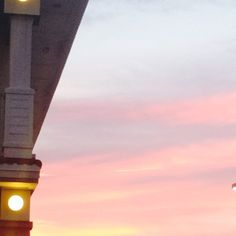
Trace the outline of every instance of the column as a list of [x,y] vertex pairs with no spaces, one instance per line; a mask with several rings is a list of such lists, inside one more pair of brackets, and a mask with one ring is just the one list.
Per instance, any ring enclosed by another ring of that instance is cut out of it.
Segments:
[[5,91],[5,118],[3,152],[4,157],[9,158],[32,158],[33,138],[33,107],[34,91],[31,87],[31,62],[32,40],[32,32],[33,18],[32,16],[18,15],[11,15],[10,44],[10,57],[9,86]]
[[[34,95],[34,91],[31,87],[31,68],[32,38],[32,31],[34,16],[19,14],[13,14],[8,16],[10,17],[10,41],[9,64],[9,84],[5,91],[5,109],[3,147],[3,158],[0,158],[0,236],[30,236],[30,231],[32,228],[32,222],[30,222],[30,198],[37,185],[40,171],[42,163],[32,155],[33,143],[33,117]],[[17,197],[21,199],[23,203],[22,207],[16,211],[10,207],[9,202],[12,197]]]

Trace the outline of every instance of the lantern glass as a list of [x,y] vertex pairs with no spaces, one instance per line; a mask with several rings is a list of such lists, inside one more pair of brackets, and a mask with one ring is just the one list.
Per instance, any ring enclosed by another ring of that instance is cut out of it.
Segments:
[[13,211],[19,211],[23,208],[24,204],[24,201],[22,197],[18,195],[15,195],[11,196],[8,200],[8,204],[9,208]]

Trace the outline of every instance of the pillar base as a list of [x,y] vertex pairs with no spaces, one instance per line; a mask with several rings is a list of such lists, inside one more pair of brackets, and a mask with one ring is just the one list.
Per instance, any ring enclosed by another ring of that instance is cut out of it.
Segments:
[[26,221],[14,221],[0,220],[0,235],[3,236],[30,236],[30,232],[32,228],[32,222]]

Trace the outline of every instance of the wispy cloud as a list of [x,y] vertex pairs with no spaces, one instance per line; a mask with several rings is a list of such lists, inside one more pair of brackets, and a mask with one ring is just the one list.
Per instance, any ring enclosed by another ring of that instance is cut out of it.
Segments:
[[[235,154],[235,140],[221,141],[200,143],[188,146],[168,148],[130,158],[128,155],[125,159],[118,159],[114,162],[110,162],[108,158],[104,163],[104,156],[100,156],[103,162],[99,163],[99,156],[96,156],[97,162],[90,162],[89,160],[77,159],[49,163],[44,166],[44,171],[53,174],[53,178],[42,179],[38,191],[33,200],[34,217],[41,218],[49,221],[64,222],[62,224],[77,225],[81,228],[90,221],[100,224],[108,223],[113,224],[121,221],[137,227],[141,224],[146,229],[139,235],[145,235],[149,228],[155,228],[156,221],[165,224],[169,221],[175,228],[176,218],[181,217],[183,221],[197,221],[212,214],[220,218],[223,213],[226,222],[234,205],[233,196],[230,187],[234,177]],[[165,227],[164,232],[169,232]]]
[[[211,96],[195,98],[196,99],[188,99],[180,101],[164,102],[151,102],[139,101],[139,100],[131,102],[123,100],[119,101],[85,101],[57,103],[53,108],[55,116],[50,119],[52,123],[56,121],[59,122],[79,122],[83,121],[94,122],[144,122],[148,123],[155,122],[161,122],[162,124],[179,125],[192,125],[196,124],[217,125],[221,125],[236,124],[236,112],[233,108],[236,101],[236,92],[231,92],[233,93],[222,94]],[[64,113],[63,117],[58,115]]]

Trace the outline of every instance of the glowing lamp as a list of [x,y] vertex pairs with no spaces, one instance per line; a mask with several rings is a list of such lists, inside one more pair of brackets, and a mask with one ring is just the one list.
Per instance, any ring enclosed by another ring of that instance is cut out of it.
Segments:
[[31,15],[40,15],[40,0],[4,0],[4,13],[14,14]]
[[[1,198],[0,205],[0,220],[21,221],[28,221],[30,217],[30,198],[32,193],[32,189],[27,189],[27,184],[23,190],[20,185],[15,188],[11,188],[10,190],[11,185],[8,185],[8,188],[5,188],[4,182],[2,185],[0,200]],[[0,181],[0,185],[1,187],[1,183]],[[1,231],[0,234],[1,236]]]
[[232,186],[232,190],[236,192],[236,184],[235,182]]
[[11,196],[8,200],[8,207],[13,211],[19,211],[23,208],[24,204],[24,201],[22,197],[18,195],[15,195]]

